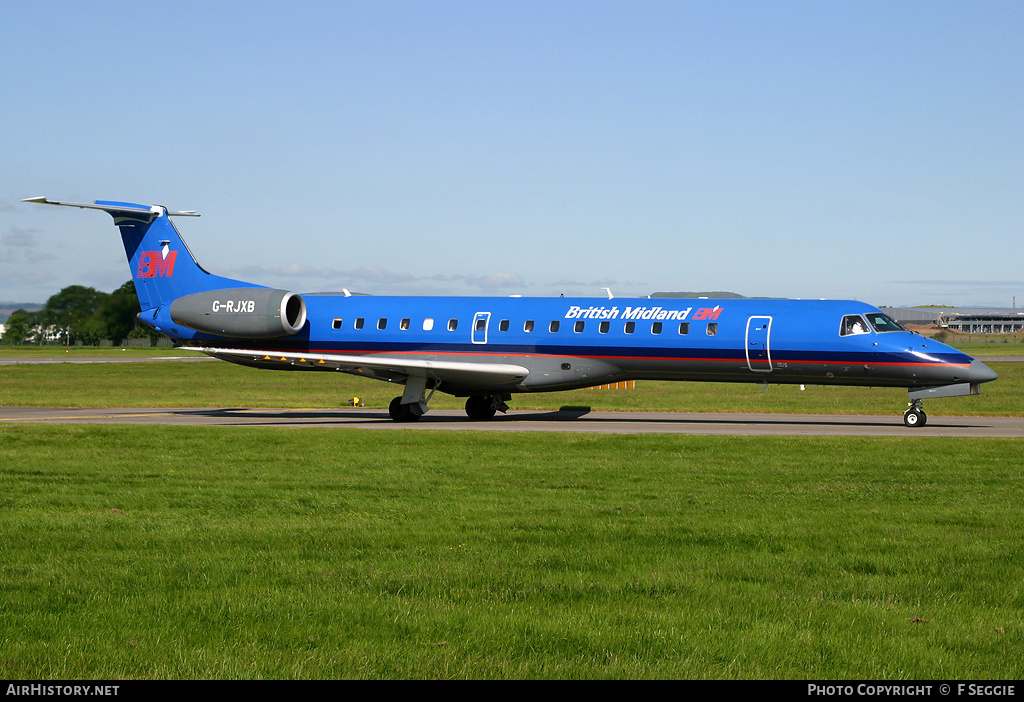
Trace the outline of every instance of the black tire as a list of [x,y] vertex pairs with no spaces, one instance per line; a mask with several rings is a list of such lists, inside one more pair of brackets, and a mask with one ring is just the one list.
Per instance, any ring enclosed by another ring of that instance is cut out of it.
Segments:
[[911,409],[904,413],[904,422],[907,427],[918,428],[925,426],[927,421],[927,415],[921,410]]
[[414,413],[411,409],[411,405],[405,405],[401,404],[401,397],[395,397],[391,402],[389,406],[389,414],[394,421],[399,422],[409,422],[418,420],[421,416]]
[[467,400],[465,408],[468,417],[473,420],[488,420],[494,417],[496,413],[496,409],[494,408],[490,398],[483,396],[470,396]]

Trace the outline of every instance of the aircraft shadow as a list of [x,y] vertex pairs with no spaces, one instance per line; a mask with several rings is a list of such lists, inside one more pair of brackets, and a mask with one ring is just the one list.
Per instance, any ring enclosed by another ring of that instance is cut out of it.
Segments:
[[[515,411],[505,415],[500,414],[489,420],[469,420],[462,412],[444,411],[432,411],[417,421],[402,425],[412,427],[434,424],[456,424],[477,427],[491,424],[564,422],[581,421],[597,426],[618,424],[641,425],[645,424],[755,426],[836,426],[890,427],[901,423],[899,418],[870,418],[862,416],[844,415],[831,418],[776,414],[770,415],[739,415],[732,417],[720,415],[680,414],[668,417],[663,414],[644,416],[637,413],[608,416],[594,415],[588,407],[538,412]],[[206,417],[224,423],[243,425],[249,424],[256,425],[269,423],[290,425],[331,424],[356,426],[364,424],[393,423],[386,410],[314,409],[292,410],[245,408],[234,408],[186,409],[176,410],[171,413],[181,416]],[[932,418],[928,427],[943,427],[972,428],[988,426],[983,424],[950,424],[942,422],[942,418]]]
[[[206,417],[213,419],[229,421],[238,424],[251,424],[269,421],[290,424],[328,423],[332,422],[350,424],[393,422],[386,410],[305,410],[237,408],[176,409],[169,413],[181,416]],[[479,424],[510,421],[571,421],[576,420],[588,413],[588,410],[562,410],[538,413],[518,414],[507,416],[500,415],[490,420],[470,420],[463,413],[446,414],[441,411],[433,411],[415,422],[411,422],[406,425],[412,427],[426,423]]]

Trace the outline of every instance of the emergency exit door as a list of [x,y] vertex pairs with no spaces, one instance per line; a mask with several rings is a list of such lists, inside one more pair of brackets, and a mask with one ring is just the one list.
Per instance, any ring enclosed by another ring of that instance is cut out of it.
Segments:
[[472,343],[477,344],[487,344],[487,331],[491,314],[490,312],[477,312],[474,318],[472,330]]

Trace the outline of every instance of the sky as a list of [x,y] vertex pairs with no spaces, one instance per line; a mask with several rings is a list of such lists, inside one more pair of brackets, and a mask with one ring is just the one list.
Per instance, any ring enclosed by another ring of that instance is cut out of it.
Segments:
[[771,0],[544,0],[260,2],[79,2],[0,0],[0,301],[39,302],[75,283],[111,292],[131,277],[117,232],[106,213],[21,203],[28,196],[80,202],[119,200],[201,213],[176,223],[199,262],[210,272],[299,292],[349,290],[374,294],[574,296],[642,296],[661,291],[729,291],[751,296],[857,299],[878,305],[1024,306],[1024,2],[984,0]]

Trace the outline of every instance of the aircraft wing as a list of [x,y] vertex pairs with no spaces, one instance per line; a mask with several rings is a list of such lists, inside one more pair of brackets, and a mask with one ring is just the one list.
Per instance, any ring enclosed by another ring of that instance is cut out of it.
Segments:
[[190,348],[220,359],[267,367],[288,364],[310,370],[337,370],[380,379],[402,382],[411,375],[444,381],[460,386],[494,386],[521,382],[529,375],[528,369],[514,364],[461,362],[409,359],[404,357],[336,354],[319,354],[273,351],[214,348]]

